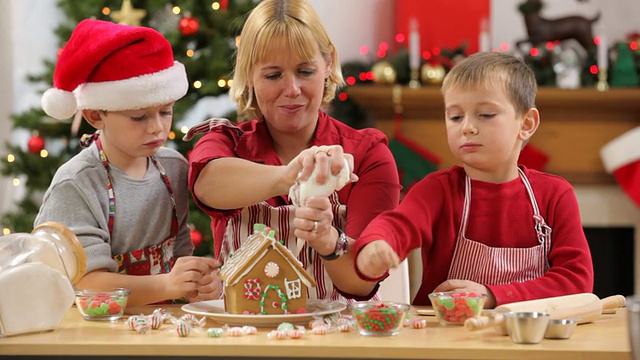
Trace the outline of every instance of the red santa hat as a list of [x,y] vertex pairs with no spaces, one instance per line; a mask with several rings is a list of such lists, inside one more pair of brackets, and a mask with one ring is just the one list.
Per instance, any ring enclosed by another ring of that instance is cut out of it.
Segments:
[[640,127],[637,127],[610,141],[600,149],[600,155],[607,173],[613,174],[617,182],[630,198],[640,207]]
[[185,95],[188,89],[188,81],[184,66],[173,59],[173,52],[170,44],[163,35],[151,28],[129,26],[98,20],[88,19],[82,21],[77,25],[59,57],[54,71],[53,88],[47,90],[42,96],[42,107],[49,116],[60,120],[70,118],[79,109],[110,110],[108,111],[131,110],[170,103],[179,99]]

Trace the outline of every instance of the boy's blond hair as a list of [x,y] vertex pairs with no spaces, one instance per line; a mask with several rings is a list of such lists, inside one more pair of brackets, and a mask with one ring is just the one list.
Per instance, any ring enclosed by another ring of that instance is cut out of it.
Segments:
[[253,89],[249,82],[254,65],[263,61],[273,55],[274,50],[286,46],[297,51],[297,55],[304,60],[311,60],[319,49],[325,61],[332,62],[332,70],[330,76],[325,81],[322,106],[328,104],[335,96],[337,87],[345,85],[336,49],[318,15],[315,10],[307,0],[263,0],[251,11],[241,33],[240,41],[236,55],[236,64],[232,84],[230,90],[230,96],[238,105],[238,113],[249,119],[261,118],[262,114],[256,103]]
[[535,106],[535,99],[537,91],[537,84],[534,73],[523,61],[512,55],[501,52],[480,52],[469,56],[456,64],[446,76],[441,87],[442,95],[451,88],[458,87],[466,89],[496,85],[502,86],[505,92],[512,103],[517,113],[523,114]]

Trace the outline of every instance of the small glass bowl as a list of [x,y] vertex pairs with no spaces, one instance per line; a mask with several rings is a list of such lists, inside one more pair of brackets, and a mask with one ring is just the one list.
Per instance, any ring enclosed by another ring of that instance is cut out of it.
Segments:
[[403,326],[405,318],[410,308],[410,305],[401,303],[378,301],[362,301],[349,304],[349,309],[352,313],[357,327],[361,335],[370,336],[390,336],[397,335]]
[[478,316],[482,313],[486,299],[486,295],[473,292],[435,292],[428,295],[436,315],[437,320],[444,325],[463,325],[466,319]]
[[117,288],[109,291],[76,290],[76,298],[75,303],[83,318],[87,320],[117,320],[123,315],[127,302],[128,297],[130,294],[130,290],[122,288]]

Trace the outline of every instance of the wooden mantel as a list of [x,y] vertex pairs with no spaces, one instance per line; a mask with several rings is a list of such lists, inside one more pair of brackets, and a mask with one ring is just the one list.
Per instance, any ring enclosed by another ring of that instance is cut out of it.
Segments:
[[[536,134],[531,140],[531,144],[548,154],[550,159],[545,171],[562,176],[573,184],[598,184],[615,183],[614,178],[605,172],[598,152],[609,141],[640,124],[640,88],[615,88],[602,92],[589,88],[566,90],[555,88],[541,88],[538,92],[536,104],[541,113],[541,124]],[[403,109],[402,133],[437,155],[442,159],[441,167],[445,168],[457,163],[450,152],[446,140],[444,120],[444,105],[439,89],[435,87],[424,87],[416,89],[401,87],[401,101]],[[393,86],[375,85],[350,86],[346,91],[351,99],[369,111],[377,127],[391,138],[393,127],[394,106],[393,99]]]

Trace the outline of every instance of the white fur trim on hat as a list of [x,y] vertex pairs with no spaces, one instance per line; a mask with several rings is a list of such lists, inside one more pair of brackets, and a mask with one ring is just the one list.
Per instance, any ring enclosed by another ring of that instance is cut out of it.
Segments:
[[47,115],[59,120],[67,119],[73,116],[77,110],[77,104],[76,99],[73,93],[55,88],[51,88],[45,91],[41,99],[41,104],[43,109]]
[[600,151],[600,155],[607,173],[613,173],[616,169],[636,161],[640,160],[640,127],[637,127],[612,140],[603,146]]
[[176,61],[173,66],[158,72],[116,81],[85,83],[79,86],[74,91],[78,104],[78,109],[107,110],[111,111],[132,110],[161,105],[173,102],[181,98],[188,92],[188,81],[184,65]]

